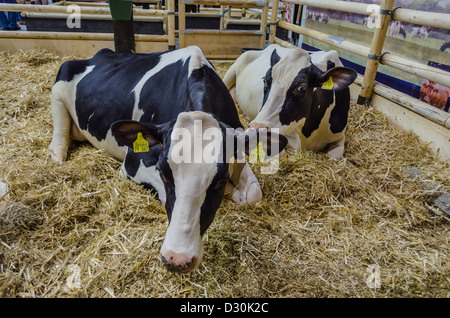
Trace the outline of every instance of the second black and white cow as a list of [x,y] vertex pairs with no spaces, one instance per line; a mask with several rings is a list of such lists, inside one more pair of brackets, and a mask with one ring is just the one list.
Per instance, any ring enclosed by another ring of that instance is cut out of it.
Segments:
[[123,161],[121,171],[123,175],[146,187],[155,189],[168,214],[169,224],[160,254],[163,262],[172,270],[187,272],[194,270],[200,263],[203,251],[201,237],[210,225],[226,192],[233,190],[232,199],[241,204],[258,202],[262,197],[260,186],[245,160],[231,164],[229,160],[240,156],[239,150],[247,152],[253,141],[262,142],[267,152],[274,154],[283,149],[287,142],[285,138],[276,134],[244,133],[233,101],[226,87],[198,47],[189,47],[181,50],[147,54],[129,54],[115,53],[107,49],[99,51],[92,59],[65,62],[60,68],[51,96],[54,131],[49,148],[52,158],[58,161],[65,160],[70,139],[87,140],[97,148],[105,149],[110,154]]
[[288,138],[288,148],[298,150],[324,151],[336,158],[342,157],[344,151],[345,133],[347,123],[350,101],[350,94],[348,86],[354,81],[357,75],[355,71],[349,68],[343,67],[336,51],[310,53],[298,48],[285,48],[278,45],[271,45],[260,51],[248,51],[242,54],[230,68],[224,76],[224,81],[243,113],[251,120],[249,128],[278,128],[280,133]]

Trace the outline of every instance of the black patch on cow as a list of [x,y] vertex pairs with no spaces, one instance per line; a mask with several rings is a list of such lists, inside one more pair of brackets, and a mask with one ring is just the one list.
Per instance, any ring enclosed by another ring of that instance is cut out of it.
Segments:
[[350,88],[346,88],[338,92],[335,92],[335,105],[330,115],[330,128],[331,132],[336,133],[342,132],[345,127],[347,126],[348,116],[350,105]]
[[189,94],[191,110],[198,110],[210,113],[219,121],[224,123],[233,128],[243,128],[233,100],[228,90],[223,82],[214,70],[205,65],[200,68],[193,70],[188,81],[189,85]]
[[[350,97],[350,93],[348,88],[342,90],[338,92],[334,92],[330,90],[324,90],[318,87],[314,92],[311,108],[310,115],[308,116],[302,129],[302,134],[307,138],[311,136],[312,132],[318,128],[324,116],[327,109],[335,103],[329,118],[330,129],[332,133],[340,133],[347,125],[349,107]],[[327,62],[327,71],[335,67],[335,63],[329,60]]]
[[146,167],[150,167],[155,165],[158,161],[160,155],[164,147],[160,144],[156,144],[150,148],[148,152],[134,153],[133,149],[129,148],[124,162],[124,166],[126,170],[128,177],[134,178],[138,171],[141,162]]
[[182,59],[166,66],[147,80],[143,86],[140,96],[139,104],[139,108],[145,110],[141,118],[141,122],[152,123],[163,123],[175,119],[178,114],[183,111],[189,109],[187,93],[188,89],[188,84],[186,80],[188,74],[189,60],[188,58],[184,64]]
[[[295,78],[287,91],[283,105],[279,115],[281,125],[288,125],[292,122],[301,120],[303,118],[308,117],[311,111],[311,104],[313,97],[313,88],[318,86],[318,82],[321,72],[315,65],[311,64],[311,65],[302,69]],[[306,87],[303,93],[299,94],[296,91],[300,85],[304,85],[306,82]]]
[[89,65],[90,65],[89,60],[78,60],[74,61],[68,61],[62,64],[58,72],[55,82],[62,81],[70,82],[75,76],[84,72]]
[[276,51],[276,49],[272,52],[271,56],[271,60],[270,61],[272,69],[276,63],[277,64],[280,60],[281,58]]
[[268,70],[265,75],[263,79],[264,83],[264,93],[263,100],[261,108],[264,106],[266,102],[269,95],[272,84],[273,79],[272,74],[272,70],[275,64],[279,62],[281,58],[276,51],[277,50],[274,50],[271,55],[270,62],[271,67]]
[[333,91],[329,90],[325,90],[318,88],[314,91],[311,105],[311,109],[309,115],[306,119],[305,123],[302,129],[302,134],[307,138],[311,136],[312,132],[319,128],[320,123],[323,118],[328,107],[333,104],[333,99],[334,95]]
[[131,119],[132,117],[135,99],[133,90],[145,73],[157,65],[160,59],[158,54],[118,54],[111,51],[102,50],[93,57],[90,61],[90,65],[95,65],[94,70],[88,74],[78,83],[77,88],[75,106],[80,128],[87,131],[97,139],[101,141],[105,139],[112,123],[120,119]]
[[164,140],[164,147],[159,157],[158,161],[156,165],[156,169],[160,172],[160,177],[164,184],[166,195],[166,204],[165,202],[166,214],[167,214],[169,223],[170,223],[172,213],[176,199],[175,189],[175,185],[172,171],[168,162],[169,151],[171,142],[171,137],[172,128],[166,134]]
[[[157,144],[150,148],[149,152],[138,153],[134,153],[133,149],[129,148],[123,164],[124,164],[125,170],[127,174],[127,177],[133,179],[136,175],[140,166],[141,162],[147,168],[155,165],[158,161],[160,155],[164,147],[160,144]],[[158,192],[151,183],[145,182],[134,180],[137,183],[147,189],[152,193],[157,194]]]
[[212,182],[208,188],[206,194],[205,200],[201,206],[200,225],[200,235],[203,235],[208,228],[212,222],[223,198],[225,190],[225,186],[230,177],[228,169],[228,164],[218,163],[217,166],[217,172]]
[[335,67],[335,63],[330,60],[327,60],[327,70],[329,70]]

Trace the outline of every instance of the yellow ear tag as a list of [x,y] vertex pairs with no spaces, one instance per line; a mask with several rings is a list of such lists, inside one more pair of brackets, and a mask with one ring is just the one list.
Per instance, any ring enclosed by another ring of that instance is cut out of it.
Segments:
[[325,82],[323,84],[321,88],[325,90],[332,90],[334,86],[334,85],[331,75],[328,80]]
[[249,157],[249,161],[253,163],[261,162],[265,162],[264,161],[266,155],[263,149],[263,143],[261,142],[259,142],[256,148],[251,151]]
[[147,140],[145,140],[141,132],[138,132],[137,138],[135,142],[134,140],[133,147],[134,153],[148,152],[149,150],[149,144]]

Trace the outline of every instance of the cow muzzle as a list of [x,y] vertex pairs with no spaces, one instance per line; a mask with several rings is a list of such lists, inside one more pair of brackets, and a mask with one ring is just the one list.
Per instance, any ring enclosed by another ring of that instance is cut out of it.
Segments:
[[169,251],[170,252],[161,253],[161,259],[164,264],[169,271],[173,272],[188,273],[194,270],[198,267],[199,263],[199,259],[194,256],[194,257],[184,254],[179,254]]
[[249,130],[253,129],[256,130],[266,130],[270,131],[270,127],[266,125],[258,123],[254,123],[252,121],[249,125]]

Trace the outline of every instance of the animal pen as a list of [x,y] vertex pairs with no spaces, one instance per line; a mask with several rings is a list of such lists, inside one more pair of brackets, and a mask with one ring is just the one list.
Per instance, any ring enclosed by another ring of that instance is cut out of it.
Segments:
[[[194,0],[167,1],[132,1],[136,4],[151,4],[149,9],[133,7],[135,52],[146,53],[197,45],[212,62],[221,77],[244,49],[261,49],[273,43],[288,47],[295,47],[286,34],[297,34],[365,59],[365,70],[350,87],[352,97],[344,158],[336,161],[321,153],[288,153],[280,158],[280,170],[272,175],[260,174],[261,162],[251,166],[261,184],[264,195],[262,203],[240,206],[224,199],[212,225],[203,237],[204,255],[202,265],[192,274],[175,274],[167,272],[157,257],[168,222],[165,211],[153,194],[134,183],[119,176],[121,162],[85,143],[71,143],[67,161],[59,165],[50,160],[47,151],[52,131],[49,95],[59,67],[64,61],[91,57],[101,48],[115,48],[109,4],[65,1],[50,5],[0,4],[0,11],[17,11],[27,18],[27,31],[0,31],[0,186],[0,297],[398,297],[450,297],[449,165],[450,153],[450,114],[376,81],[375,77],[381,65],[450,87],[450,73],[383,50],[390,20],[450,30],[450,14],[419,11],[394,7],[394,0],[382,0],[376,11],[369,4],[329,0],[290,0],[298,6],[300,18],[311,7],[376,17],[378,25],[374,30],[371,46],[285,21],[286,1]],[[71,29],[65,24],[74,12],[80,15],[84,30]],[[188,12],[187,6],[201,6],[199,12]],[[47,30],[53,25],[61,25],[64,30]],[[242,116],[241,120],[245,127],[249,120]]]

